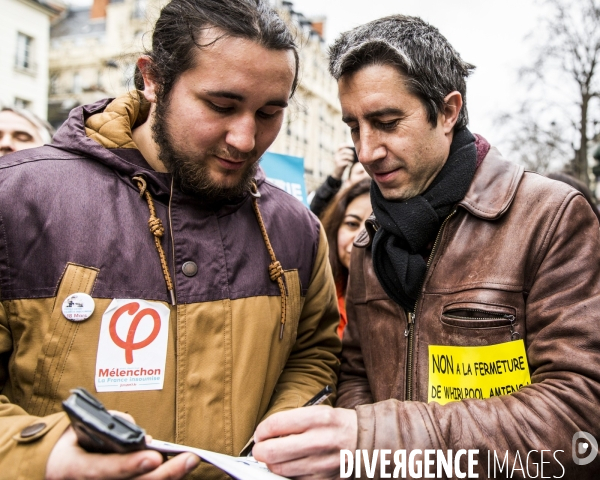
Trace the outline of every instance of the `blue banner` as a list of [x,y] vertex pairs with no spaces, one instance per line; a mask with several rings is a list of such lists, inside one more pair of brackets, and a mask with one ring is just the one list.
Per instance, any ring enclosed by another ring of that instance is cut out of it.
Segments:
[[284,190],[296,198],[308,207],[306,188],[304,178],[304,158],[274,153],[270,152],[266,152],[263,156],[260,164],[264,171],[269,182]]

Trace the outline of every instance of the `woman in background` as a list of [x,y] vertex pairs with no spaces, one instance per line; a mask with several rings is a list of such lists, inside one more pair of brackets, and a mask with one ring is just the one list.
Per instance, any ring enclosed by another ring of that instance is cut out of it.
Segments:
[[345,298],[350,262],[351,251],[354,240],[357,235],[364,227],[365,221],[372,212],[370,200],[370,189],[371,179],[367,178],[349,186],[337,194],[323,215],[323,223],[329,244],[329,257],[336,285],[340,315],[340,323],[338,327],[338,336],[342,337],[347,321],[345,306]]

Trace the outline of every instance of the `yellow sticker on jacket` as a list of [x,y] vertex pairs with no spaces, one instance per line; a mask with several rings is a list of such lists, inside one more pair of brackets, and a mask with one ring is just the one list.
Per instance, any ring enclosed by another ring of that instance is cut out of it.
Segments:
[[482,399],[514,393],[531,382],[524,343],[522,339],[500,344],[487,346],[429,346],[429,367],[428,402],[435,401],[442,405],[453,401],[473,398]]

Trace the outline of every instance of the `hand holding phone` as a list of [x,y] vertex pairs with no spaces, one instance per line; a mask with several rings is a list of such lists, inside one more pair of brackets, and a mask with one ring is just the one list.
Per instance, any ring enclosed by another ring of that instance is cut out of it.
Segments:
[[63,403],[63,407],[70,419],[80,444],[86,451],[94,453],[128,453],[146,449],[145,432],[142,428],[117,415],[112,414],[106,410],[102,403],[82,388],[71,390],[71,396]]
[[[102,404],[84,389],[74,389],[69,399],[62,404],[72,422],[72,428],[66,430],[52,449],[46,465],[46,480],[55,480],[86,477],[92,480],[107,480],[129,478],[135,478],[150,472],[154,480],[179,480],[196,468],[200,461],[199,457],[192,453],[183,453],[165,461],[162,454],[146,448],[144,430],[133,423],[106,410]],[[120,453],[124,450],[133,453]]]

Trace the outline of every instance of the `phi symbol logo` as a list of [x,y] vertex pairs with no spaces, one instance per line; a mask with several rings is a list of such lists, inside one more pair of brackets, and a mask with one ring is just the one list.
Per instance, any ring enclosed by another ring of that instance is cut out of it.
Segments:
[[[136,302],[132,302],[122,306],[115,311],[110,320],[109,329],[110,336],[115,345],[125,350],[125,359],[127,364],[133,364],[133,354],[134,350],[145,348],[155,340],[160,332],[161,326],[161,321],[159,313],[155,310],[150,308],[146,308],[139,311],[140,305]],[[153,327],[151,333],[143,340],[135,342],[135,335],[139,325],[146,316],[153,322]],[[122,339],[117,332],[117,325],[121,317],[125,313],[131,316],[135,314],[127,333],[126,339]]]
[[573,461],[578,465],[586,465],[592,462],[596,457],[598,453],[598,444],[594,436],[587,432],[580,431],[573,436],[572,443],[572,453]]

